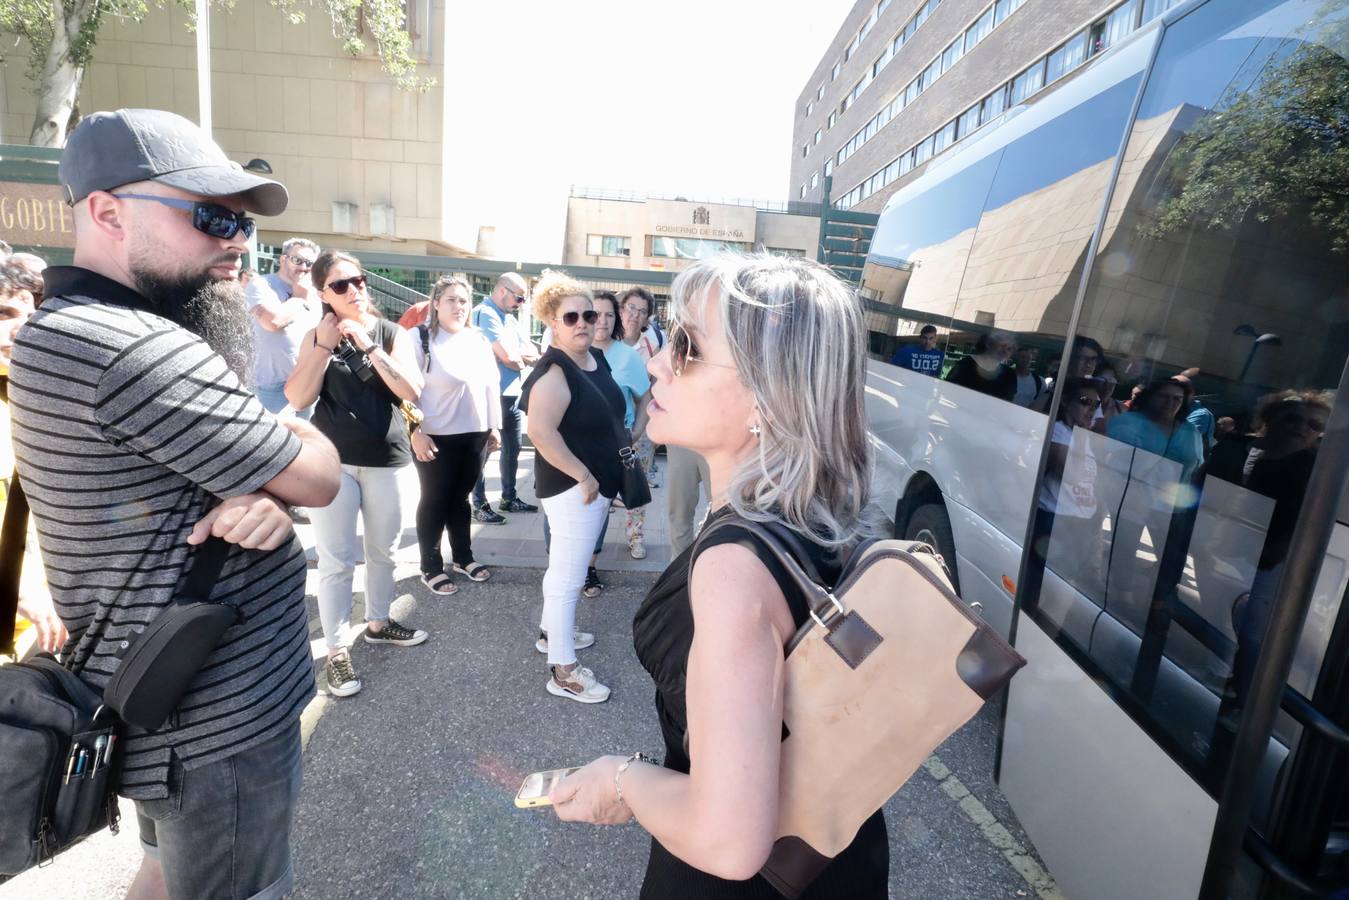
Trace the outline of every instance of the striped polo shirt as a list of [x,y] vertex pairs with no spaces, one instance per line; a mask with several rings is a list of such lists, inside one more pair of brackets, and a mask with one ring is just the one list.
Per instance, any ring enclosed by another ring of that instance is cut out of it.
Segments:
[[[199,336],[150,311],[146,300],[128,288],[82,267],[51,267],[44,272],[48,299],[16,337],[9,386],[14,449],[33,515],[52,597],[70,635],[62,658],[86,681],[101,691],[131,640],[173,600],[193,557],[186,539],[194,525],[218,500],[259,490],[297,458],[302,443],[261,405]],[[252,551],[233,545],[210,599],[239,606],[245,619],[229,630],[194,680],[164,730],[152,733],[128,729],[121,794],[134,799],[166,798],[169,764],[174,756],[188,769],[221,759],[270,739],[292,723],[315,692],[304,601],[306,562],[300,542],[294,536],[275,551]]]

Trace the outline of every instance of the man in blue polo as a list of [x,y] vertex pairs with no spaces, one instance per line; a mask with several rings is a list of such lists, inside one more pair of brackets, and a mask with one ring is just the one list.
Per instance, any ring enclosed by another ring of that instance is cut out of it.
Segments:
[[936,348],[937,338],[937,328],[930,324],[921,329],[919,342],[907,344],[896,351],[890,362],[898,367],[934,377],[940,377],[944,358],[944,351]]
[[[516,489],[516,472],[521,443],[522,415],[518,406],[522,384],[522,370],[536,362],[539,357],[537,349],[524,332],[515,313],[527,298],[527,284],[519,274],[508,272],[499,278],[491,295],[473,311],[472,322],[490,341],[499,368],[502,411],[500,462],[501,497],[497,509],[502,512],[537,512],[538,507],[518,499]],[[507,520],[489,506],[485,493],[485,481],[481,476],[473,492],[473,518],[480,522],[500,525]]]

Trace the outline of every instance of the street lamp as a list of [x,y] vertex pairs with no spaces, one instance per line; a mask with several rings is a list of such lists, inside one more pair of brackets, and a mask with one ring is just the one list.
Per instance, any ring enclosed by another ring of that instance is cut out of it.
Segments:
[[1257,351],[1262,346],[1267,345],[1277,347],[1282,345],[1282,340],[1279,335],[1271,333],[1259,334],[1250,324],[1240,324],[1233,331],[1234,335],[1254,338],[1247,357],[1238,378],[1238,382],[1244,381],[1252,364]]

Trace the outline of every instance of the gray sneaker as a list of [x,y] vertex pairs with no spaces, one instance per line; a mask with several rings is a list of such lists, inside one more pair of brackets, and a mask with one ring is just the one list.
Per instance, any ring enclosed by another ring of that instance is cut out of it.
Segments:
[[329,657],[325,667],[325,675],[328,691],[331,695],[338,697],[347,697],[359,692],[362,688],[362,683],[356,676],[348,653],[344,651],[337,655]]

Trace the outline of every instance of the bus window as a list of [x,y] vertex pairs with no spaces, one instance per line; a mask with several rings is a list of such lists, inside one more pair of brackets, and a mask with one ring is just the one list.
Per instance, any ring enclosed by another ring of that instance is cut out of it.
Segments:
[[[1054,433],[1019,603],[1036,621],[1116,697],[1165,750],[1213,794],[1221,783],[1227,748],[1237,728],[1310,477],[1349,350],[1349,227],[1340,190],[1314,173],[1337,169],[1348,102],[1343,92],[1322,89],[1349,77],[1342,40],[1343,20],[1292,1],[1234,0],[1199,7],[1167,29],[1135,120],[1087,285],[1074,350],[1099,348],[1116,385],[1079,369],[1054,412]],[[1103,611],[1088,626],[1068,615],[1075,597]],[[1333,623],[1338,608],[1323,608],[1314,616]],[[1287,748],[1271,746],[1274,768]]]
[[1059,372],[1069,321],[1078,294],[1088,248],[1106,193],[1124,126],[1138,90],[1141,65],[1121,66],[1119,75],[1105,79],[1102,88],[1053,118],[1020,134],[1002,150],[995,175],[989,187],[958,290],[948,355],[956,361],[948,377],[953,383],[1043,412],[1047,410],[1054,378]]

